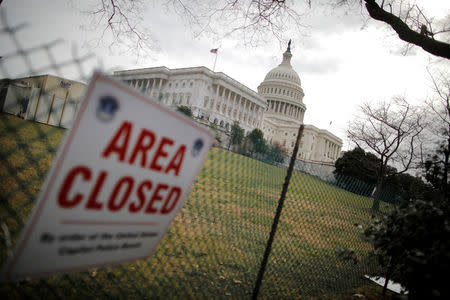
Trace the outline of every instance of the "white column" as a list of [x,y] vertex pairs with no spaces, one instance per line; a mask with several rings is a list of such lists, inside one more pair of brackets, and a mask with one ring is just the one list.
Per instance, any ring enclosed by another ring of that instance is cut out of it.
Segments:
[[[220,104],[219,95],[220,88],[219,84],[217,84],[216,95],[215,103],[213,109],[213,110],[217,110],[217,105],[219,102]],[[220,110],[220,109],[218,110],[219,112]]]
[[146,79],[145,83],[145,87],[144,94],[147,94],[148,92],[149,85],[150,79]]
[[235,120],[234,113],[234,112],[236,108],[236,101],[237,95],[235,92],[233,97],[232,104],[232,109],[231,114],[230,118],[231,117],[233,121]]
[[226,108],[225,115],[231,116],[231,110],[230,113],[229,115],[228,112],[232,106],[230,102],[231,94],[231,90],[228,90],[229,92],[227,100],[227,104]]
[[241,94],[238,101],[238,115],[243,117],[242,118],[243,120],[244,110],[245,106],[244,108],[243,98]]

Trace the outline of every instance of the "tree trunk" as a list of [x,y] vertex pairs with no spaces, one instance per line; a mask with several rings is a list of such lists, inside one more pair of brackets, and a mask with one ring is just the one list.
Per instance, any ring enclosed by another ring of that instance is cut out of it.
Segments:
[[443,182],[442,186],[444,195],[446,195],[447,200],[450,200],[450,186],[448,180],[449,165],[450,153],[450,136],[447,141],[447,148],[443,150],[444,154],[444,158],[443,175]]
[[383,184],[383,183],[380,177],[377,179],[376,190],[374,196],[373,204],[371,210],[375,212],[378,212],[379,210],[381,195],[381,191]]
[[[377,178],[376,190],[374,195],[374,199],[372,207],[372,211],[377,212],[379,211],[379,209],[381,198],[381,190],[382,192],[384,174],[386,169],[383,156],[382,158],[381,156],[379,170]],[[386,164],[387,166],[387,161]]]

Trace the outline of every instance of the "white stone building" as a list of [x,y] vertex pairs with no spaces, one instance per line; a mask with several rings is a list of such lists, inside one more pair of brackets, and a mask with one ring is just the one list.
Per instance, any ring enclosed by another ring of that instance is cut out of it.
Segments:
[[[240,125],[247,133],[257,127],[263,131],[265,139],[271,144],[281,145],[290,155],[293,150],[299,125],[303,123],[306,107],[303,101],[304,94],[298,74],[292,67],[290,61],[292,56],[289,45],[280,65],[269,72],[258,88],[258,93],[221,72],[214,72],[205,67],[199,67],[172,69],[165,67],[159,67],[120,71],[114,72],[114,76],[139,90],[154,100],[175,108],[179,105],[184,105],[190,107],[194,117],[199,122],[207,124],[214,124],[225,131],[229,131],[234,121],[238,121]],[[333,163],[340,155],[342,144],[342,140],[328,131],[316,127],[312,125],[305,125],[304,131],[297,158],[307,161],[325,163]]]
[[83,83],[56,76],[47,74],[14,79],[4,79],[0,80],[0,111],[18,116],[28,120],[32,120],[42,123],[67,128],[71,128],[73,120],[79,107],[78,105],[84,93],[86,85]]
[[[280,65],[268,72],[264,80],[258,87],[258,93],[264,97],[267,101],[267,109],[264,115],[264,121],[262,129],[264,136],[270,144],[276,143],[286,149],[288,153],[292,153],[294,147],[299,126],[303,123],[306,107],[303,101],[304,93],[301,85],[301,81],[297,73],[292,67],[290,62],[292,55],[288,46]],[[298,153],[298,158],[302,160],[307,161],[326,163],[333,163],[340,155],[342,144],[342,140],[328,131],[314,126],[305,124],[305,126]]]
[[168,106],[175,107],[179,105],[190,106],[194,117],[200,120],[205,120],[229,131],[234,121],[238,121],[241,127],[247,132],[262,127],[264,111],[266,110],[266,100],[256,92],[221,72],[214,72],[205,67],[198,67],[175,69],[170,69],[166,67],[149,68],[114,72],[114,76],[134,87],[150,97]]

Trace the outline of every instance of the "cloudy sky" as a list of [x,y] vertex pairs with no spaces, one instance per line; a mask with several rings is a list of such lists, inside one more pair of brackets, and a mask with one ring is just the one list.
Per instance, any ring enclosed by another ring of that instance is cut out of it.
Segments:
[[[0,32],[0,77],[28,76],[32,73],[48,73],[78,80],[87,79],[95,68],[110,73],[115,70],[162,66],[172,68],[198,66],[205,66],[212,69],[215,57],[208,50],[220,47],[215,71],[223,72],[254,90],[270,70],[279,64],[286,46],[275,39],[256,46],[244,45],[242,39],[236,36],[220,39],[207,35],[197,37],[189,26],[177,15],[160,6],[158,1],[151,2],[142,13],[143,22],[156,41],[155,50],[145,57],[137,58],[135,51],[117,50],[117,46],[111,46],[107,33],[101,41],[104,25],[94,25],[91,17],[85,13],[91,4],[101,0],[42,0],[38,1],[24,0],[6,0],[0,5],[2,28],[7,24],[11,27],[21,26],[12,39],[12,34]],[[345,140],[344,151],[349,147],[345,137],[346,124],[354,118],[360,104],[365,101],[387,100],[396,95],[404,96],[413,103],[420,103],[432,96],[430,79],[426,67],[443,63],[420,49],[416,49],[404,57],[400,52],[403,45],[387,26],[371,20],[357,9],[348,11],[318,6],[310,10],[303,18],[304,29],[300,31],[286,32],[286,36],[292,37],[292,65],[300,76],[305,94],[304,102],[307,107],[305,123],[327,129]],[[450,13],[450,0],[423,0],[423,5],[432,16],[439,17]],[[23,55],[17,55],[18,46],[24,49],[39,48],[30,52],[26,61]],[[69,63],[75,56],[81,57],[92,55],[80,65]],[[49,48],[51,56],[38,47],[55,41]],[[65,66],[60,66],[64,62],[68,62]]]

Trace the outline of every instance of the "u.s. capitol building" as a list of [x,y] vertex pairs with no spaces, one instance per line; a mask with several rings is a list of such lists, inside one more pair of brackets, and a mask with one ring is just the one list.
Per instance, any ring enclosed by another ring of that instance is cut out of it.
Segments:
[[[280,144],[290,155],[293,150],[299,125],[303,123],[306,107],[303,101],[304,94],[298,74],[292,67],[290,62],[292,56],[289,45],[280,65],[268,72],[264,80],[258,87],[258,93],[252,90],[241,83],[221,72],[215,72],[205,67],[196,67],[173,69],[165,67],[158,67],[119,71],[114,72],[114,76],[146,94],[151,98],[167,106],[175,107],[182,105],[190,107],[195,119],[201,123],[213,124],[225,131],[229,131],[234,121],[238,121],[240,126],[248,133],[255,128],[262,130],[265,138],[269,144]],[[305,161],[327,163],[333,163],[340,155],[342,144],[342,140],[328,131],[306,124],[298,153],[298,158]]]

